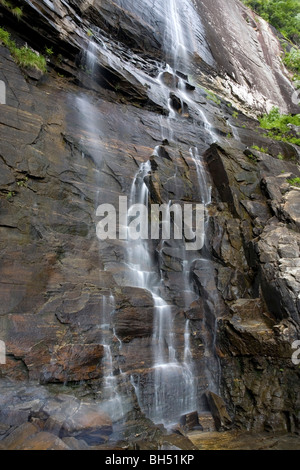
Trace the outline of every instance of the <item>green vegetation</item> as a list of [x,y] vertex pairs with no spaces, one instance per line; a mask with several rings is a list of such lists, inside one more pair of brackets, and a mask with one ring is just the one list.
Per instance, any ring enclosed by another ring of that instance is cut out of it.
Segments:
[[16,61],[19,66],[26,68],[35,68],[45,73],[47,69],[46,65],[46,61],[44,57],[38,54],[29,48],[25,46],[21,48],[16,48],[11,51],[12,55]]
[[11,3],[6,0],[0,0],[0,5],[1,5],[8,10],[19,20],[20,20],[23,14],[23,12],[22,8],[13,6]]
[[262,153],[268,153],[268,149],[263,147],[258,147],[260,146],[253,145],[251,148],[258,151]]
[[207,95],[206,98],[212,101],[219,106],[221,105],[221,100],[218,98],[217,97],[212,91],[205,89],[205,91]]
[[24,68],[35,68],[45,73],[47,70],[47,66],[45,57],[35,52],[31,49],[29,47],[25,46],[18,48],[13,40],[11,40],[10,35],[6,30],[0,28],[0,41],[9,49],[11,54],[15,61],[18,65]]
[[13,199],[14,195],[15,197],[15,192],[13,191],[9,191],[7,194],[6,198],[8,201]]
[[17,7],[16,7],[11,10],[11,11],[14,16],[19,20],[20,20],[23,14],[23,12],[21,8]]
[[257,162],[257,157],[252,154],[248,154],[247,156],[251,161],[256,162]]
[[278,159],[283,161],[284,160],[285,160],[284,154],[283,156],[280,152],[277,156]]
[[234,119],[237,119],[239,115],[237,111],[234,111],[232,115]]
[[294,80],[296,81],[300,81],[300,49],[293,47],[290,51],[289,53],[285,53],[283,60],[284,63],[287,67],[289,69],[295,74],[294,76]]
[[269,114],[264,114],[259,120],[261,128],[268,130],[268,134],[265,136],[281,141],[288,142],[293,144],[300,145],[300,139],[296,137],[290,129],[289,124],[296,126],[300,126],[300,114],[294,116],[290,115],[281,115],[277,107],[273,107]]
[[300,43],[300,5],[299,0],[242,0],[244,4],[245,4],[251,8],[283,34],[286,38],[299,45]]
[[28,179],[28,177],[25,177],[24,179],[17,181],[17,186],[20,187],[27,187]]
[[46,56],[51,57],[53,54],[53,49],[51,48],[47,48],[49,47],[45,46],[45,52]]
[[298,176],[297,178],[289,179],[287,179],[288,183],[292,185],[293,186],[300,187],[300,179]]

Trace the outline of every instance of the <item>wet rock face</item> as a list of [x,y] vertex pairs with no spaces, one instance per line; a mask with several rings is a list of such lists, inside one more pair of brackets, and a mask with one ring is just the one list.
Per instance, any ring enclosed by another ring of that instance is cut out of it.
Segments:
[[[18,34],[37,48],[40,41],[53,45],[56,58],[51,58],[48,76],[40,78],[19,69],[5,48],[0,47],[0,77],[7,85],[7,105],[0,105],[0,220],[1,277],[0,339],[6,342],[7,362],[0,369],[0,376],[27,383],[32,380],[47,384],[75,385],[101,402],[106,399],[103,387],[108,371],[126,398],[125,409],[133,421],[140,412],[133,386],[139,382],[144,396],[154,394],[153,344],[154,302],[148,290],[131,286],[126,245],[122,240],[98,241],[96,235],[96,206],[105,202],[118,207],[119,196],[130,195],[133,179],[141,163],[150,161],[151,169],[145,179],[151,203],[175,201],[198,203],[201,199],[197,170],[190,151],[196,146],[203,157],[212,188],[206,243],[202,250],[188,259],[190,270],[185,274],[186,256],[178,244],[153,242],[152,251],[158,277],[161,271],[166,298],[171,304],[177,359],[182,360],[186,354],[185,324],[189,320],[191,350],[201,406],[206,407],[207,376],[203,373],[208,363],[212,375],[217,375],[213,359],[205,354],[205,347],[215,347],[222,367],[221,394],[230,413],[229,417],[219,396],[211,395],[210,408],[214,408],[220,428],[232,423],[247,429],[294,430],[299,426],[299,372],[292,360],[292,343],[299,338],[299,191],[286,181],[299,176],[297,147],[268,140],[256,131],[256,122],[242,114],[237,120],[225,102],[210,99],[205,90],[186,82],[191,78],[179,71],[162,75],[163,89],[156,79],[165,57],[162,36],[163,23],[157,25],[153,2],[90,1],[62,3],[58,0],[51,3],[42,1],[24,2],[24,16]],[[194,55],[195,76],[201,77],[201,86],[215,78],[215,89],[239,103],[240,108],[265,106],[265,90],[274,90],[283,108],[290,110],[290,85],[264,65],[267,60],[264,44],[269,40],[268,54],[277,54],[278,45],[265,23],[245,20],[246,9],[234,1],[201,2],[201,16],[215,61]],[[74,397],[52,401],[45,391],[43,401],[3,412],[7,402],[1,408],[0,423],[9,427],[2,436],[17,441],[20,437],[6,434],[29,420],[42,427],[39,434],[28,424],[20,430],[25,448],[76,446],[83,439],[86,444],[104,443],[112,431],[110,419],[91,406],[86,410]],[[83,67],[91,29],[102,35],[103,41],[93,76]],[[172,125],[173,139],[169,136],[168,99],[176,115]],[[236,37],[244,44],[248,37],[251,45],[240,54],[235,47]],[[253,144],[268,145],[269,155],[249,149]],[[186,100],[179,99],[180,79],[185,83]],[[110,358],[104,346],[112,344]],[[282,151],[285,161],[275,158]],[[8,14],[7,20],[14,31],[14,26]],[[255,97],[247,92],[255,88]],[[231,138],[234,128],[238,138]],[[188,288],[182,281],[188,277]]]
[[[272,108],[271,102],[277,104],[284,109],[298,109],[292,102],[293,91],[290,84],[286,78],[280,60],[280,42],[274,35],[271,26],[252,12],[240,2],[219,0],[212,3],[208,0],[196,2],[206,27],[207,40],[210,45],[212,53],[222,73],[224,87],[230,89],[233,95],[238,95],[247,105],[259,108],[266,106]],[[267,100],[265,94],[266,89],[270,90]]]

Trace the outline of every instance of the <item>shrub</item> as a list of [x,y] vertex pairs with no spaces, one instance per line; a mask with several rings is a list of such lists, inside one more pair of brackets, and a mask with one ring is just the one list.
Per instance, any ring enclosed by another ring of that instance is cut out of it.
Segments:
[[283,34],[287,38],[296,43],[300,44],[300,7],[299,0],[242,0],[244,3],[255,11],[263,18],[271,24]]
[[1,28],[0,29],[0,40],[5,46],[10,47],[10,44],[13,42],[10,39],[10,33],[5,30]]
[[278,140],[291,143],[296,145],[300,145],[300,139],[295,136],[290,129],[289,124],[300,126],[300,114],[294,116],[290,115],[281,115],[277,107],[273,107],[269,114],[265,114],[259,119],[260,127],[269,131],[265,136]]
[[259,119],[261,127],[265,129],[271,129],[278,128],[282,133],[290,131],[288,125],[291,124],[296,126],[300,126],[300,114],[294,116],[290,115],[281,115],[278,107],[273,107],[269,114],[265,114]]
[[27,68],[35,68],[45,73],[47,70],[47,65],[45,57],[35,52],[31,49],[25,46],[18,48],[13,40],[10,39],[10,34],[6,31],[0,27],[0,41],[9,49],[12,56],[17,64],[22,67]]
[[46,64],[46,60],[43,55],[39,55],[26,46],[21,47],[23,48],[16,48],[11,51],[14,58],[19,66],[26,68],[35,68],[45,73],[47,69]]

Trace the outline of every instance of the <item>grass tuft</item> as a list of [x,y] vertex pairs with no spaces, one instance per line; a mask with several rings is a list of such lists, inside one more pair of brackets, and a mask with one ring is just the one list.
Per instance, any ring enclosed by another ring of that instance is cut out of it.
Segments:
[[7,31],[0,27],[0,41],[9,49],[11,54],[15,61],[20,67],[27,68],[36,68],[46,74],[47,68],[47,64],[46,60],[44,56],[37,53],[28,47],[24,46],[20,48],[18,48],[13,40],[11,40],[10,35]]

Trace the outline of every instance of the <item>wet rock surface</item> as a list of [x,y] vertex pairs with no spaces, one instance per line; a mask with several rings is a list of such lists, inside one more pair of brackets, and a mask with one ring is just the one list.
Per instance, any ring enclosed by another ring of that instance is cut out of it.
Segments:
[[[168,435],[161,427],[153,425],[141,412],[135,390],[138,380],[143,394],[154,394],[153,340],[154,302],[148,290],[131,286],[126,244],[121,240],[96,240],[96,208],[99,203],[119,204],[119,196],[130,195],[133,179],[140,165],[150,160],[151,168],[145,180],[152,204],[173,201],[197,203],[201,198],[192,150],[196,145],[213,186],[205,247],[189,263],[189,286],[184,285],[186,259],[179,245],[153,243],[153,259],[163,279],[162,293],[171,304],[178,361],[186,355],[185,326],[189,320],[191,354],[194,361],[202,412],[198,418],[203,430],[212,430],[212,410],[218,429],[233,425],[242,429],[291,433],[300,429],[299,367],[292,363],[292,343],[299,339],[299,249],[299,191],[287,181],[299,176],[297,147],[265,138],[257,127],[257,122],[241,111],[268,107],[265,89],[273,90],[283,110],[294,111],[289,99],[292,90],[276,58],[276,72],[265,66],[264,43],[272,41],[271,54],[277,54],[279,46],[265,22],[253,18],[246,23],[244,6],[237,7],[238,28],[247,28],[240,40],[251,37],[251,47],[244,55],[233,53],[232,12],[235,2],[227,2],[225,23],[220,24],[221,0],[214,3],[202,2],[206,37],[215,60],[209,61],[205,44],[200,55],[194,57],[194,75],[163,73],[164,89],[156,80],[164,59],[162,35],[148,2],[143,21],[140,17],[141,3],[128,1],[127,9],[119,2],[63,2],[24,1],[24,16],[18,27],[6,11],[5,18],[12,33],[38,50],[40,42],[54,49],[47,76],[37,77],[17,67],[6,48],[0,47],[0,78],[7,84],[7,99],[0,112],[0,233],[1,267],[0,339],[6,342],[7,361],[0,368],[2,388],[0,403],[0,447],[8,449],[84,449],[98,446],[140,449],[175,448],[191,449],[195,447],[186,436]],[[207,402],[208,378],[204,371],[211,361],[211,375],[217,374],[214,360],[205,353],[215,345],[221,369],[221,397]],[[123,423],[108,416],[107,389],[118,388],[124,404]],[[82,66],[91,36],[102,37],[94,76]],[[266,437],[266,448],[298,445],[298,439]],[[176,116],[171,128],[177,144],[165,137],[170,125],[168,99]],[[221,48],[210,20],[214,16],[214,30],[225,29],[227,38]],[[258,446],[257,439],[241,438],[241,448]],[[187,96],[182,104],[178,93],[180,80],[184,80]],[[204,88],[208,86],[226,99],[212,98]],[[240,111],[237,119],[228,103],[229,96]],[[268,147],[268,154],[253,150],[252,145]],[[219,446],[231,448],[231,434]],[[208,436],[204,446],[213,446]],[[224,58],[234,56],[234,63]],[[106,346],[111,342],[110,356]]]

